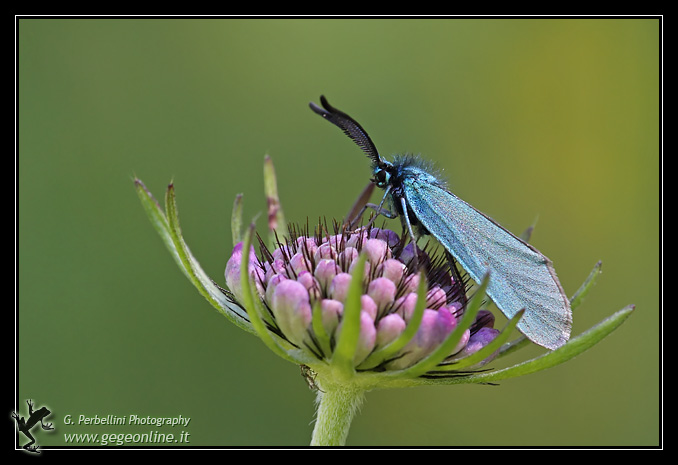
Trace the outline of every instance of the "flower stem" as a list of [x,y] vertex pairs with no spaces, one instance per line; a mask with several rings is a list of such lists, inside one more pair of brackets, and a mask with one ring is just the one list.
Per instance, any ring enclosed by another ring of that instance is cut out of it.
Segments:
[[323,392],[319,390],[317,399],[318,407],[315,425],[311,442],[311,446],[344,446],[354,414],[360,407],[364,399],[364,390],[353,386],[344,386],[334,385],[328,389],[322,385]]

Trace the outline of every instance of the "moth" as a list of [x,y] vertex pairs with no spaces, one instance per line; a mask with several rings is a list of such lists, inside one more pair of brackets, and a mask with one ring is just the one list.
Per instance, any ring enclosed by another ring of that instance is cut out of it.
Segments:
[[419,235],[431,235],[449,252],[475,282],[480,283],[484,275],[489,272],[489,282],[486,293],[508,319],[524,308],[525,312],[517,327],[530,341],[549,349],[555,349],[566,343],[570,337],[572,317],[569,301],[558,279],[552,262],[535,248],[519,238],[451,192],[443,181],[425,160],[411,155],[396,155],[392,161],[388,161],[380,155],[368,134],[352,117],[330,105],[325,97],[320,96],[321,107],[312,102],[308,105],[313,111],[338,127],[361,148],[371,161],[372,176],[371,181],[385,192],[376,211],[389,217],[389,212],[381,207],[388,200],[394,211],[390,217],[398,216],[416,247],[415,229]]

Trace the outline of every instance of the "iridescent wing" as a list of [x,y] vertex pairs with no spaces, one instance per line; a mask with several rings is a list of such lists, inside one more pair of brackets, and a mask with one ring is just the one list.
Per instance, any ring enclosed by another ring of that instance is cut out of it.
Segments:
[[453,255],[474,281],[479,283],[486,272],[491,273],[487,294],[509,319],[522,309],[526,310],[517,328],[530,340],[546,348],[553,349],[561,346],[569,339],[572,319],[569,302],[559,282],[550,260],[530,245],[524,242],[439,184],[433,183],[425,176],[409,176],[403,183],[404,198],[420,223]]

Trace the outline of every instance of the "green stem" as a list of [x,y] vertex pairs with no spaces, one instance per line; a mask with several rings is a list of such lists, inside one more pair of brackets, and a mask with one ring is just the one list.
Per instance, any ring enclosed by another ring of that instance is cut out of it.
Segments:
[[318,407],[315,425],[311,442],[311,446],[344,446],[353,417],[364,401],[364,390],[353,386],[334,386],[327,390],[325,386],[320,387],[325,391],[318,391]]

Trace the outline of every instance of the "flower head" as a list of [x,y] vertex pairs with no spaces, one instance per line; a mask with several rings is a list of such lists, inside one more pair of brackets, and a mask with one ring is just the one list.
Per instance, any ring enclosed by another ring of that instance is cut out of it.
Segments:
[[[400,237],[391,230],[368,227],[352,231],[335,227],[331,234],[321,224],[313,235],[292,228],[287,239],[278,241],[272,251],[259,239],[259,256],[251,246],[249,255],[243,253],[243,242],[237,243],[225,269],[225,282],[236,298],[243,298],[241,269],[246,265],[256,296],[266,310],[261,316],[269,330],[290,347],[289,353],[304,359],[299,361],[311,366],[331,364],[336,347],[347,324],[352,324],[357,337],[351,362],[356,373],[395,371],[411,367],[426,358],[455,333],[456,342],[442,360],[459,359],[474,353],[491,343],[499,333],[493,326],[494,318],[488,317],[489,312],[478,313],[467,325],[459,326],[467,307],[466,284],[451,261],[442,256],[431,256],[424,250],[418,250],[418,263],[423,264],[420,273],[412,267],[414,252],[413,243],[405,246]],[[356,316],[353,323],[345,323],[348,306],[355,306],[349,312]],[[486,363],[497,351],[481,362]]]
[[[204,272],[184,241],[180,228],[173,184],[167,188],[164,211],[139,179],[134,179],[138,194],[149,217],[179,267],[198,290],[217,310],[239,327],[256,335],[279,356],[301,366],[310,387],[318,390],[319,405],[312,444],[344,444],[352,418],[366,390],[430,384],[490,383],[535,372],[563,363],[591,347],[619,326],[635,308],[631,304],[557,349],[525,362],[498,370],[489,370],[485,364],[530,343],[524,336],[507,342],[523,312],[518,312],[499,332],[491,312],[480,309],[490,275],[472,290],[473,298],[467,299],[468,283],[462,278],[449,254],[431,253],[403,240],[394,232],[386,229],[319,226],[312,235],[308,229],[291,228],[286,240],[279,229],[284,223],[272,165],[267,156],[264,173],[269,210],[270,247],[258,236],[258,253],[253,246],[254,226],[241,236],[241,196],[236,197],[233,217],[234,247],[225,269],[226,288],[219,286]],[[601,269],[599,262],[569,302],[574,311],[592,286]],[[364,205],[370,192],[366,189],[359,203]]]

